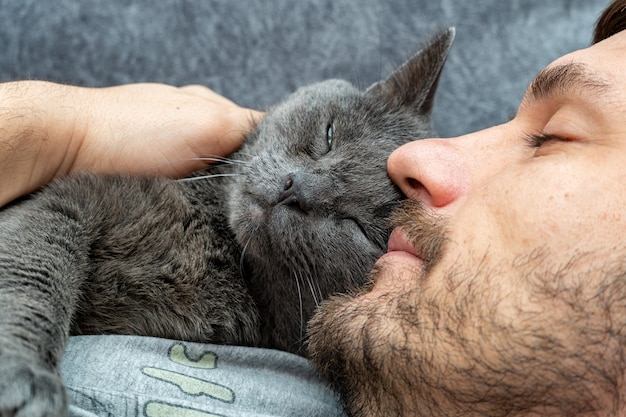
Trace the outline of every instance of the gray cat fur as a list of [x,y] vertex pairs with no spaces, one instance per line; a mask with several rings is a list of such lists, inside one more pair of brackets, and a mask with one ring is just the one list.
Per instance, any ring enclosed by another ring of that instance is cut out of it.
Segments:
[[58,180],[36,194],[24,198],[0,212],[0,416],[63,416],[67,406],[58,366],[68,334],[136,334],[203,342],[238,344],[276,348],[302,354],[306,322],[321,298],[365,284],[367,271],[384,251],[389,233],[386,217],[402,198],[387,176],[385,162],[391,151],[410,140],[432,135],[430,116],[436,86],[454,36],[453,29],[439,33],[425,48],[388,78],[363,93],[345,81],[331,80],[300,89],[283,102],[274,107],[248,138],[242,149],[225,162],[186,181],[124,176],[83,174]]

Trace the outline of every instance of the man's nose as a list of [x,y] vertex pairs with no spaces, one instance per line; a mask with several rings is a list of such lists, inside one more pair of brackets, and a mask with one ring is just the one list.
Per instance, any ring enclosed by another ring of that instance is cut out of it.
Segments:
[[387,170],[392,179],[402,190],[407,197],[420,200],[427,208],[443,208],[452,204],[502,169],[510,162],[511,154],[504,137],[505,129],[496,127],[469,135],[446,139],[427,139],[419,140],[403,145],[391,154],[387,163]]

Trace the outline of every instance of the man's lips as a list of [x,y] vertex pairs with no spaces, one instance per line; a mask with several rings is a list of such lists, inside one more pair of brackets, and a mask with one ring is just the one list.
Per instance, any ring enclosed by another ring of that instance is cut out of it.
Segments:
[[[388,241],[388,247],[387,252],[380,257],[376,264],[380,268],[379,273],[375,274],[375,284],[379,289],[386,288],[390,291],[397,290],[398,280],[408,280],[412,282],[412,279],[415,275],[416,268],[419,270],[424,266],[424,261],[421,257],[418,250],[413,246],[404,232],[399,228],[395,228],[392,232]],[[381,273],[382,269],[387,270],[395,270],[395,273]],[[408,268],[408,272],[402,270]]]
[[395,228],[392,232],[389,239],[387,253],[396,252],[403,252],[411,255],[414,257],[421,259],[421,257],[417,250],[403,232],[400,228]]

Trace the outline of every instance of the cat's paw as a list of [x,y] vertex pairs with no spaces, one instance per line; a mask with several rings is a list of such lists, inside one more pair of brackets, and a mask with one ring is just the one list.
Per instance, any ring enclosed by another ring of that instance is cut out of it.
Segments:
[[15,355],[0,355],[0,417],[65,417],[67,413],[67,400],[65,390],[60,376],[37,363],[28,361],[28,358]]

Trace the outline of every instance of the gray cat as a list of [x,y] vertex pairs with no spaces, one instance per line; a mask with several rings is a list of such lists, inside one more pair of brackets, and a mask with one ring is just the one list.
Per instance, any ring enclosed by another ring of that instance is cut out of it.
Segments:
[[395,148],[411,140],[432,135],[430,116],[436,86],[453,38],[452,29],[438,34],[424,49],[386,79],[361,92],[345,81],[330,80],[300,89],[272,110],[248,137],[242,149],[211,168],[182,181],[114,175],[102,176],[83,174],[58,180],[0,212],[0,416],[27,415],[56,415],[66,409],[64,392],[58,368],[68,334],[123,334],[146,335],[192,341],[269,347],[302,354],[306,324],[317,304],[326,296],[362,285],[374,261],[385,252],[389,232],[387,218],[403,196],[386,175],[386,159]]

